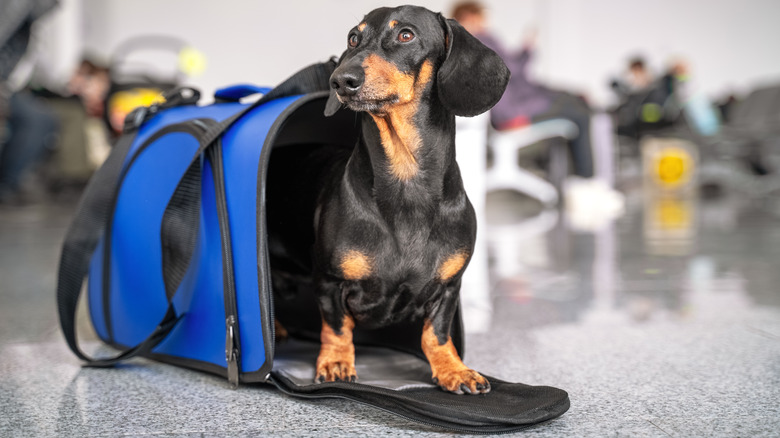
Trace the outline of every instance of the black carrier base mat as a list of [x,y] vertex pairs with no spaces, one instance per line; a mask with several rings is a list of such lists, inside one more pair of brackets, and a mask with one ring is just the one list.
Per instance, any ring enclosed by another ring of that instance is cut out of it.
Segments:
[[473,433],[503,433],[515,431],[556,418],[569,410],[568,392],[548,386],[531,386],[518,383],[509,383],[486,375],[491,384],[491,392],[479,395],[459,395],[446,392],[431,382],[431,370],[426,361],[415,355],[381,347],[356,346],[356,367],[359,381],[355,383],[343,382],[315,383],[315,364],[319,349],[319,343],[291,339],[277,346],[271,382],[285,393],[298,397],[311,398],[344,398],[367,404],[421,423],[457,431]]

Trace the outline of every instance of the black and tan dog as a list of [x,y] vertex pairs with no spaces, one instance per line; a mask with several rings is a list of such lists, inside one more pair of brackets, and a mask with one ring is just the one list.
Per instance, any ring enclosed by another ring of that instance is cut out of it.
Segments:
[[315,289],[322,318],[321,348],[316,365],[316,381],[355,381],[354,327],[377,328],[408,320],[423,320],[422,348],[431,365],[434,382],[449,392],[478,394],[490,391],[490,384],[484,377],[462,364],[449,334],[457,306],[462,275],[472,255],[476,232],[476,217],[464,190],[455,155],[455,115],[472,116],[488,111],[501,97],[510,74],[500,58],[454,22],[419,6],[375,9],[348,33],[348,45],[331,77],[331,95],[326,107],[326,115],[332,115],[343,106],[362,113],[361,137],[352,151],[316,158],[319,171],[308,172],[308,182],[320,190],[308,200],[312,204],[294,221],[300,226],[314,229],[299,231],[300,241],[313,243],[313,250],[302,248],[300,252],[310,254]]

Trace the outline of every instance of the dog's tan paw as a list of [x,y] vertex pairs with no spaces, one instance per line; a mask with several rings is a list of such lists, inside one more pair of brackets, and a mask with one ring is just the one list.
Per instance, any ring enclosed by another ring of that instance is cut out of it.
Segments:
[[318,383],[338,381],[351,382],[355,382],[357,379],[357,374],[353,363],[345,361],[325,361],[317,364],[317,373],[315,381]]
[[320,383],[337,381],[352,382],[356,381],[357,377],[355,366],[355,350],[352,341],[352,331],[354,327],[354,322],[351,317],[345,316],[339,331],[336,331],[323,321],[323,326],[321,334],[321,346],[319,355],[316,364],[316,373],[315,382]]
[[445,390],[457,394],[484,394],[489,392],[491,388],[488,380],[475,371],[470,369],[461,369],[463,370],[443,372],[433,376],[433,381]]

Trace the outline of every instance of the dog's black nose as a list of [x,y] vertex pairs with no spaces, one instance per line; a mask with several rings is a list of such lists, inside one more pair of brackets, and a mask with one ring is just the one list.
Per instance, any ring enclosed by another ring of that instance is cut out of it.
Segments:
[[361,88],[364,82],[365,76],[362,68],[357,68],[355,69],[351,69],[334,72],[334,73],[331,77],[331,88],[335,90],[340,96],[355,96]]

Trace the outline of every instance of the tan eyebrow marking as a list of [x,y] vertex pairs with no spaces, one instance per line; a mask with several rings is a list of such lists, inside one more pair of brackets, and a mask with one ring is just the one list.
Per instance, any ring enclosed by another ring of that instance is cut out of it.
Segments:
[[391,20],[388,24],[390,29],[393,29],[398,23],[398,21],[396,20]]
[[364,22],[360,24],[359,24],[357,28],[361,33],[365,28],[367,25],[368,24]]

